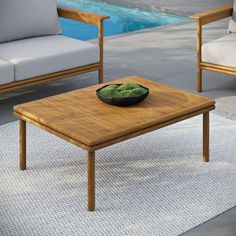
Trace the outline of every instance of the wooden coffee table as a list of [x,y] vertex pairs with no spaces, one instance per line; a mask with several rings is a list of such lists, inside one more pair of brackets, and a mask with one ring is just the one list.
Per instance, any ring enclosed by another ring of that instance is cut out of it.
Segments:
[[88,152],[88,210],[91,211],[95,210],[95,151],[103,148],[132,138],[164,127],[195,116],[203,114],[203,161],[209,162],[209,112],[215,109],[215,102],[214,100],[199,96],[136,76],[132,76],[111,82],[109,83],[117,83],[134,82],[142,85],[150,89],[150,94],[146,100],[137,105],[129,107],[118,107],[105,104],[100,101],[96,96],[95,90],[103,85],[98,85],[50,97],[16,106],[14,108],[14,113],[20,120],[20,170],[26,170],[26,121],[65,140],[80,147]]

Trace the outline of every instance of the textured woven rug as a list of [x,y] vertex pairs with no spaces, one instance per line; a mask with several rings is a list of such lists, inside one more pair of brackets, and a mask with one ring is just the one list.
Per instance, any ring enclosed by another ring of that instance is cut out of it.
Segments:
[[9,123],[0,127],[0,236],[15,236],[76,235],[80,236],[89,235],[103,236],[118,235],[172,236],[181,234],[227,210],[236,205],[236,122],[216,115],[211,115],[211,162],[207,164],[201,161],[202,144],[201,139],[202,121],[200,116],[110,147],[97,152],[96,164],[97,196],[97,210],[93,213],[86,211],[86,152],[58,138],[32,126],[28,125],[28,171],[22,171],[18,170],[18,122]]

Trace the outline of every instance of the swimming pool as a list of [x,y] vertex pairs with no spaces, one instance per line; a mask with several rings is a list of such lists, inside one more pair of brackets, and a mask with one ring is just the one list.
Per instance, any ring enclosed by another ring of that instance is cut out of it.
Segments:
[[[185,22],[189,21],[189,18],[164,13],[160,12],[155,12],[145,11],[138,9],[131,8],[114,5],[101,2],[97,2],[93,0],[59,0],[58,5],[67,7],[71,7],[102,14],[112,17],[104,22],[104,35],[109,36],[116,35],[129,32],[170,24]],[[88,25],[83,23],[79,23],[68,19],[61,18],[60,21],[62,25],[63,34],[72,37],[84,40],[93,39],[97,38],[97,27],[92,25]]]

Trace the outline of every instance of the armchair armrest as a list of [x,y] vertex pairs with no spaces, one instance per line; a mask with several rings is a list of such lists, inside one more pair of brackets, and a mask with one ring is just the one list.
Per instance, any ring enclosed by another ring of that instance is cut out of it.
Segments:
[[203,12],[201,13],[197,13],[191,16],[191,18],[197,20],[197,77],[198,85],[197,83],[198,91],[201,92],[202,90],[202,26],[219,20],[223,19],[232,15],[233,8],[233,4],[227,4],[227,5]]
[[84,11],[77,9],[70,8],[64,7],[58,6],[60,7],[57,7],[58,14],[60,17],[67,18],[78,21],[90,24],[99,25],[99,23],[105,19],[111,18],[108,16],[99,14],[90,12]]
[[227,4],[227,5],[206,11],[205,12],[197,13],[191,16],[192,19],[196,19],[196,20],[201,22],[201,25],[204,25],[213,22],[223,19],[232,15],[233,7],[233,5],[231,4]]

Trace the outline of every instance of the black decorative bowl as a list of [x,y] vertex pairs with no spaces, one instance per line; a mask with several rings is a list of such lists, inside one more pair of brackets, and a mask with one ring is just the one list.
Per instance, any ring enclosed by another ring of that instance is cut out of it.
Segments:
[[96,94],[99,99],[103,102],[107,104],[118,106],[129,106],[137,104],[144,100],[148,95],[149,93],[149,89],[141,85],[138,85],[143,88],[147,91],[145,94],[139,96],[131,97],[116,98],[106,97],[100,94],[99,91],[104,88],[111,85],[123,85],[121,84],[108,84],[96,90]]

